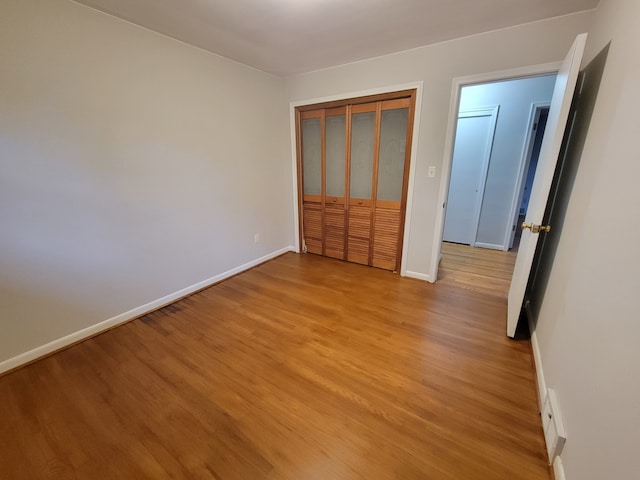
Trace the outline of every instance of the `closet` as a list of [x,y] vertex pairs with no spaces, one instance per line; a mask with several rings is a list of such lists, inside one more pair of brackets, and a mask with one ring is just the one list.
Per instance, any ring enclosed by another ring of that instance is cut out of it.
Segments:
[[296,108],[296,123],[298,158],[299,206],[302,243],[307,252],[395,271],[400,269],[411,142],[415,103],[415,89],[393,93],[300,107]]

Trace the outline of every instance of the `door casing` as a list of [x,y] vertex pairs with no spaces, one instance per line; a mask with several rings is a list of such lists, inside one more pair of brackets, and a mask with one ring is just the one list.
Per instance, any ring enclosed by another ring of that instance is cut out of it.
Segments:
[[405,90],[416,90],[414,119],[413,120],[413,134],[411,140],[411,152],[409,162],[409,172],[406,203],[404,217],[404,231],[402,241],[402,251],[400,276],[416,276],[407,271],[406,264],[408,252],[408,243],[410,234],[417,151],[422,106],[423,82],[416,82],[392,85],[379,88],[351,92],[335,95],[290,102],[290,122],[291,138],[293,202],[294,232],[293,230],[295,252],[301,253],[302,225],[300,221],[300,200],[299,185],[301,185],[300,172],[298,166],[298,149],[299,141],[296,128],[296,108],[308,105],[338,102],[350,99],[392,93]]
[[557,73],[563,62],[552,62],[549,63],[493,72],[453,78],[449,112],[445,141],[445,146],[439,190],[438,207],[436,214],[428,280],[433,283],[437,280],[438,271],[444,225],[445,212],[449,186],[454,149],[455,135],[462,87],[471,85],[547,75]]

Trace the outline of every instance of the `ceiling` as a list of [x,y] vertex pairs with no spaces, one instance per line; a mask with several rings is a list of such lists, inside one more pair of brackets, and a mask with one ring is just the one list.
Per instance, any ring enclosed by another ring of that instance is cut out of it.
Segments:
[[510,26],[595,8],[599,0],[74,0],[80,3],[209,51],[279,76],[286,76],[315,70]]

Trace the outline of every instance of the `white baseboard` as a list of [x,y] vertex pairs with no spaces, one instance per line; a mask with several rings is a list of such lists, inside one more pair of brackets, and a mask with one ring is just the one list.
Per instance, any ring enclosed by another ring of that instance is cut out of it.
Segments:
[[534,325],[532,323],[531,314],[527,304],[527,317],[529,329],[531,337],[531,343],[537,379],[538,395],[538,404],[541,411],[547,392],[547,388],[543,370],[541,354]]
[[555,480],[566,480],[566,478],[564,470],[562,461],[560,456],[557,456],[554,461],[553,464],[553,468],[554,472]]
[[93,325],[11,358],[0,362],[0,374],[34,361],[40,358],[78,342],[96,335],[104,331],[168,305],[197,291],[212,285],[251,268],[290,251],[295,251],[295,247],[289,246],[256,259],[217,275],[143,305]]
[[504,246],[502,245],[493,244],[478,242],[474,242],[474,247],[484,248],[498,250],[504,251]]
[[[532,323],[532,317],[530,308],[528,302],[524,304],[527,311],[527,318],[531,335],[531,343],[535,367],[537,379],[538,395],[538,403],[540,411],[542,411],[544,401],[547,395],[547,387],[543,371],[541,354],[536,332]],[[556,456],[552,464],[555,478],[557,480],[566,480],[563,464],[560,456]]]
[[411,271],[407,270],[404,276],[425,281],[432,283],[431,276],[427,274]]
[[531,342],[537,378],[538,390],[538,399],[539,407],[542,408],[542,405],[546,396],[547,388],[542,367],[540,351],[536,333],[534,331],[531,335]]

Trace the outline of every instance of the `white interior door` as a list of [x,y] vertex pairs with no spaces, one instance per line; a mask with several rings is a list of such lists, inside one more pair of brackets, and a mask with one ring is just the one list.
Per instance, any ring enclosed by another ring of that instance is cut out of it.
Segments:
[[531,192],[525,223],[534,227],[523,230],[508,297],[507,336],[514,337],[538,240],[540,233],[534,232],[542,221],[562,142],[587,37],[587,33],[578,35],[567,55],[557,76],[536,172]]
[[473,245],[475,242],[484,191],[496,124],[498,106],[460,112],[458,117],[452,165],[443,236],[444,241]]

